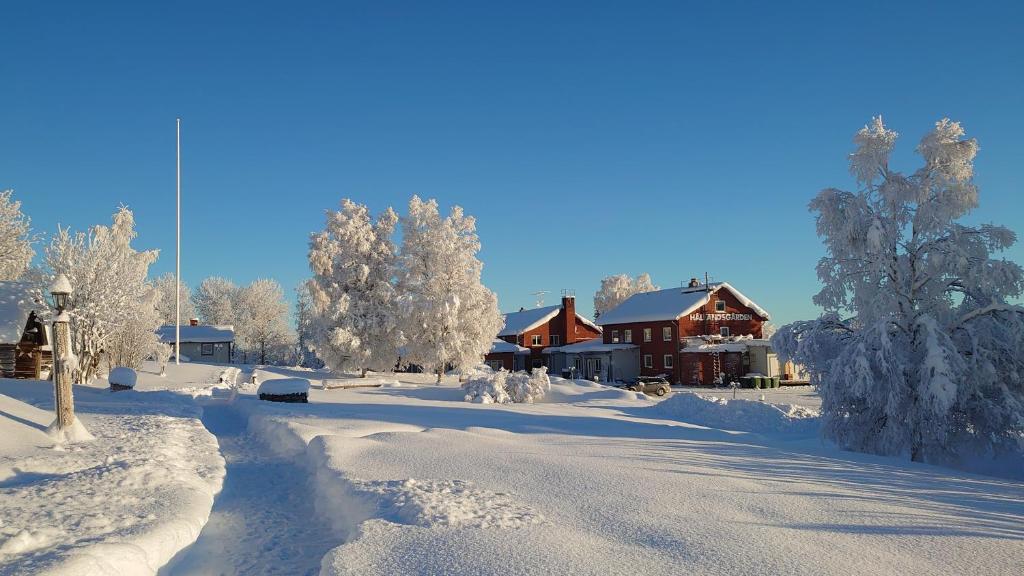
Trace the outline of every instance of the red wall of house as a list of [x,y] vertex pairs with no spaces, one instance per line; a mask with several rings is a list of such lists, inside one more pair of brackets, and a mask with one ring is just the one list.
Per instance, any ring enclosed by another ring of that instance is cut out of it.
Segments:
[[[640,371],[641,376],[653,376],[667,373],[672,382],[690,383],[693,371],[698,369],[692,365],[693,360],[685,360],[680,351],[680,337],[719,334],[721,326],[729,326],[731,336],[745,335],[749,334],[756,338],[761,338],[764,319],[744,305],[727,290],[720,290],[712,294],[710,303],[703,308],[696,310],[693,314],[715,314],[715,302],[723,299],[726,303],[725,314],[751,314],[751,320],[717,320],[712,316],[705,321],[696,318],[689,314],[683,316],[678,321],[668,320],[649,322],[608,325],[603,326],[603,338],[605,343],[612,343],[617,330],[620,343],[625,343],[624,335],[626,328],[632,330],[632,343],[639,347]],[[671,341],[663,341],[662,327],[672,327],[673,336]],[[650,328],[652,332],[651,342],[643,342],[643,328]],[[672,368],[664,368],[664,355],[673,355]],[[649,368],[644,366],[644,357],[647,353],[652,355],[653,366]],[[705,374],[712,374],[711,365],[707,363]],[[709,358],[710,354],[703,354]]]
[[485,360],[489,362],[494,361],[501,361],[503,368],[507,371],[513,371],[514,365],[514,354],[510,352],[504,353],[490,353],[485,356]]
[[[501,338],[505,341],[529,348],[532,352],[526,368],[531,367],[539,362],[542,366],[546,359],[542,353],[543,349],[551,346],[551,336],[556,334],[559,338],[559,346],[590,340],[600,336],[600,332],[592,327],[579,321],[575,314],[574,299],[570,298],[563,298],[562,308],[556,316],[547,322],[533,329],[516,336],[506,336]],[[532,343],[534,335],[541,335],[541,344],[535,347]]]

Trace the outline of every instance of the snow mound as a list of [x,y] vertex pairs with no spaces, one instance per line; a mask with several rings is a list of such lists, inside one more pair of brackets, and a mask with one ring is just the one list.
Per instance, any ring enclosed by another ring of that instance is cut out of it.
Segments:
[[787,433],[809,435],[817,433],[820,423],[820,413],[804,406],[784,404],[773,404],[757,401],[736,399],[732,400],[715,397],[705,397],[691,392],[677,392],[667,399],[647,409],[658,415],[702,426],[731,430],[762,433]]
[[302,378],[278,378],[263,381],[259,386],[257,394],[275,395],[306,394],[310,391],[310,384],[309,380]]
[[115,367],[109,372],[108,381],[111,385],[117,385],[132,388],[136,387],[137,379],[137,374],[135,370],[127,367]]
[[46,433],[58,444],[71,444],[91,441],[96,439],[89,432],[78,417],[74,418],[70,427],[62,430],[57,427],[57,421],[55,421],[46,429]]
[[526,507],[516,503],[510,494],[493,492],[477,488],[470,482],[459,480],[419,480],[411,479],[381,481],[351,480],[354,493],[369,495],[375,500],[381,518],[397,523],[426,527],[437,526],[479,528],[516,528],[545,522],[543,516]]
[[582,379],[570,380],[557,377],[551,377],[551,386],[550,391],[544,398],[544,403],[573,403],[577,404],[597,401],[602,402],[633,402],[640,401],[646,403],[650,403],[650,398],[644,393],[631,391]]

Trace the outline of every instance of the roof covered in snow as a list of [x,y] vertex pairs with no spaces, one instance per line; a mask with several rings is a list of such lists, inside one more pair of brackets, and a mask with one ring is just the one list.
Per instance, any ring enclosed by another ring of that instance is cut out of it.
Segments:
[[766,311],[726,282],[709,284],[710,291],[704,285],[690,288],[674,288],[635,294],[616,307],[600,316],[597,322],[603,326],[615,324],[670,320],[676,320],[683,316],[691,313],[710,302],[710,294],[714,294],[720,290],[727,290],[743,304],[765,320],[771,318]]
[[302,394],[307,394],[310,389],[310,384],[309,380],[302,378],[280,378],[266,380],[260,384],[256,394],[279,395]]
[[[562,304],[557,305],[523,310],[517,312],[504,314],[505,326],[497,336],[516,336],[540,326],[556,317],[562,309]],[[601,328],[589,320],[577,313],[576,317],[578,321],[600,332]]]
[[[234,341],[234,331],[232,325],[202,325],[198,326],[182,325],[180,329],[180,341],[186,343],[222,343]],[[161,342],[168,343],[175,343],[175,325],[165,325],[157,328],[157,335]]]
[[0,282],[0,344],[16,344],[21,340],[22,334],[31,311],[45,309],[47,304],[33,300],[32,284],[17,282]]
[[556,353],[577,354],[591,352],[606,352],[636,348],[637,346],[633,344],[619,343],[604,343],[600,337],[594,339],[576,343],[558,347],[549,347],[544,349],[542,353]]
[[531,352],[529,348],[524,347],[504,341],[505,340],[495,339],[489,352],[490,353],[505,353],[524,354],[528,354]]
[[550,306],[530,309],[526,309],[518,312],[504,314],[505,326],[497,336],[511,336],[518,335],[535,328],[555,318],[561,309],[561,305]]

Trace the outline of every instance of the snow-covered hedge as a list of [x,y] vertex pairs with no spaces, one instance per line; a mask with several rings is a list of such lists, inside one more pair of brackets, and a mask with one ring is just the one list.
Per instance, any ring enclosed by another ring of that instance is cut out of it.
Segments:
[[550,379],[543,368],[536,368],[529,374],[522,372],[508,372],[503,369],[490,374],[478,373],[462,385],[466,394],[464,399],[468,402],[488,404],[493,403],[532,403],[542,398],[550,389]]
[[647,409],[661,416],[697,425],[730,430],[764,433],[777,433],[816,434],[820,426],[819,413],[815,410],[798,405],[774,404],[758,401],[737,399],[732,400],[714,397],[707,397],[687,392],[677,392],[667,399]]

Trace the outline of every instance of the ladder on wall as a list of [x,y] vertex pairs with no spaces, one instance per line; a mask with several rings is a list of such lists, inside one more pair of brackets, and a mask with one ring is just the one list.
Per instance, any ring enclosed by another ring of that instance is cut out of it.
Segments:
[[721,370],[721,361],[719,352],[712,352],[713,378],[713,382],[718,383],[720,378]]

